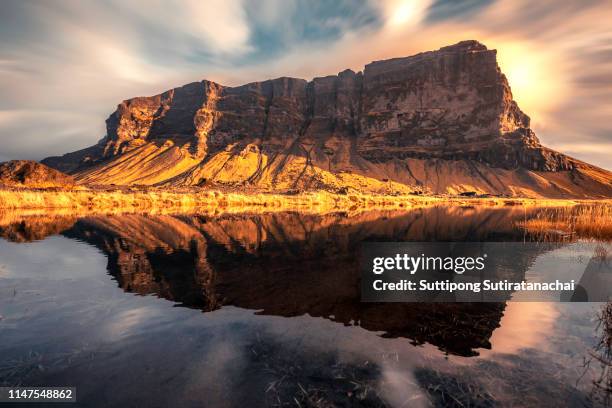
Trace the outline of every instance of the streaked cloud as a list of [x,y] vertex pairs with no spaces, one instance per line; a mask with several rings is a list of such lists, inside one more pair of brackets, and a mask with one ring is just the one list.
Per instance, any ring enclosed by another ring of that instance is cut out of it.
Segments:
[[429,0],[341,1],[265,0],[254,2],[240,0],[132,1],[109,0],[101,2],[65,0],[51,2],[5,0],[0,18],[0,158],[40,158],[90,145],[104,135],[104,120],[121,100],[138,95],[151,95],[188,82],[205,78],[232,85],[284,75],[311,77],[334,73],[349,67],[358,70],[372,60],[409,55],[468,39],[476,39],[497,50],[500,64],[509,79],[518,103],[532,118],[536,133],[545,144],[607,168],[612,168],[609,146],[612,142],[612,26],[606,22],[612,17],[612,4],[604,1],[555,1]]

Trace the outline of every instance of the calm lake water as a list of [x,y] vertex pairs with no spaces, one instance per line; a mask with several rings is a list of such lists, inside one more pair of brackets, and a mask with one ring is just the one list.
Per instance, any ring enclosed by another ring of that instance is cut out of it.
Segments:
[[[361,303],[356,254],[362,241],[520,241],[533,239],[515,225],[538,210],[521,208],[435,207],[402,212],[344,213],[321,215],[290,213],[247,215],[138,215],[74,217],[57,216],[17,217],[0,227],[0,365],[0,385],[77,387],[78,405],[132,407],[339,406],[603,406],[605,397],[592,385],[603,370],[592,358],[601,335],[597,317],[604,305],[596,303],[539,303],[445,304]],[[545,253],[517,262],[527,276]]]

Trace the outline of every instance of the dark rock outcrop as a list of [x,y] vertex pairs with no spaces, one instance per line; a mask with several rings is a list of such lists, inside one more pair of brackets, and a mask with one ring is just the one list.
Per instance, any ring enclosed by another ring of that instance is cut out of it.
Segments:
[[0,185],[11,186],[40,188],[61,187],[72,187],[75,183],[74,178],[59,171],[34,161],[18,160],[9,161],[0,164]]

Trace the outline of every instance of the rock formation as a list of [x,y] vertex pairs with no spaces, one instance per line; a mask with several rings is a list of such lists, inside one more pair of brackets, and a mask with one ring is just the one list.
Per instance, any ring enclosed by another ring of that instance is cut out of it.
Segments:
[[338,191],[354,189],[381,192],[406,192],[418,190],[435,193],[473,192],[539,197],[612,197],[612,173],[576,160],[542,146],[530,126],[530,118],[515,104],[508,82],[496,63],[496,52],[475,41],[464,41],[455,45],[409,57],[372,62],[359,74],[348,69],[336,75],[306,80],[286,77],[229,88],[207,80],[189,84],[152,97],[140,97],[123,101],[107,120],[107,135],[95,146],[59,157],[46,158],[43,163],[75,175],[79,182],[95,184],[194,185],[225,184],[275,190],[323,188]]
[[34,161],[18,160],[14,160],[8,162],[0,163],[0,185],[15,187],[47,188],[52,187],[70,187],[74,186],[75,182],[74,178],[59,171]]

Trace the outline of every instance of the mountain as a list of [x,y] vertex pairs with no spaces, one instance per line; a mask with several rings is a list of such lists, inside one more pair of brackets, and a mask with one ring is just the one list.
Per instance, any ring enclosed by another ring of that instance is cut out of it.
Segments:
[[15,187],[47,188],[52,187],[71,187],[75,185],[74,178],[59,171],[34,161],[18,160],[11,161],[0,163],[0,185]]
[[418,190],[434,193],[473,192],[535,197],[612,197],[612,173],[543,147],[530,127],[530,120],[513,99],[509,84],[496,62],[496,52],[475,41],[464,41],[454,45],[408,57],[372,62],[361,72],[346,70],[336,75],[305,80],[285,77],[230,88],[205,79],[150,97],[139,97],[123,101],[107,120],[107,135],[94,146],[59,157],[46,158],[43,163],[74,175],[80,183],[191,186],[222,184],[266,190],[323,189],[342,192],[352,188],[375,192],[408,192]]

